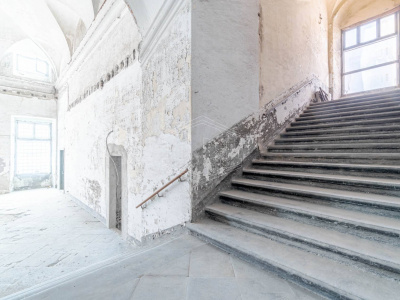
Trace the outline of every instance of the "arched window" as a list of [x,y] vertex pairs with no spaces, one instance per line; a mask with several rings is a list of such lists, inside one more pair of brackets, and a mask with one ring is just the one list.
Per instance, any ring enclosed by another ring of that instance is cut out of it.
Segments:
[[23,40],[10,47],[3,56],[0,62],[0,74],[11,77],[16,77],[52,83],[54,82],[56,77],[52,63],[44,51],[40,48],[31,40]]

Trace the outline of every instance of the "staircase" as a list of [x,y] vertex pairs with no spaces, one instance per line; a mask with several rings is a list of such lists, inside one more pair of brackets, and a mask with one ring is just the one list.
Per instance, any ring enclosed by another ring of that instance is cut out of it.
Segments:
[[333,299],[400,299],[400,92],[392,92],[343,99],[330,102],[313,104],[298,118],[291,125],[259,159],[254,159],[251,166],[244,168],[242,176],[231,181],[231,189],[220,193],[218,202],[206,208],[206,219],[188,226],[193,234],[233,254],[277,273],[288,280],[302,285],[325,297]]

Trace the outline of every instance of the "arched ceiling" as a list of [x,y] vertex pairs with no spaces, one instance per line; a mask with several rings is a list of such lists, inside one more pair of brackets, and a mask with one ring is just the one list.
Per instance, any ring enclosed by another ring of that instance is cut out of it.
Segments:
[[164,3],[169,0],[124,0],[132,12],[141,33],[144,37],[146,35],[158,14]]
[[337,26],[341,27],[346,27],[353,24],[373,17],[383,13],[392,9],[400,5],[400,0],[327,0],[328,14],[330,17],[330,23],[336,23]]
[[44,50],[53,62],[59,74],[63,67],[69,62],[74,50],[75,50],[83,36],[82,31],[87,29],[91,24],[98,11],[105,0],[4,0],[0,0],[0,57],[5,53],[10,46],[21,40],[28,38]]

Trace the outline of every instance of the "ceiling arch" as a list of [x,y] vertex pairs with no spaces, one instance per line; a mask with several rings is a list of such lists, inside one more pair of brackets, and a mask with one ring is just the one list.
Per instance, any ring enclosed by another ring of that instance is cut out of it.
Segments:
[[0,0],[0,56],[12,45],[23,39],[29,38],[42,49],[46,52],[55,66],[58,75],[70,60],[74,50],[76,49],[95,17],[105,0],[4,0]]
[[166,1],[167,0],[124,0],[130,9],[134,17],[137,24],[142,35],[145,36],[149,30],[153,22],[156,18],[161,8]]

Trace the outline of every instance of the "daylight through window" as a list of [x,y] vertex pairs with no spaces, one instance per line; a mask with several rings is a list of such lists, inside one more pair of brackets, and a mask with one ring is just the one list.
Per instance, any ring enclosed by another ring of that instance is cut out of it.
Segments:
[[397,86],[399,85],[399,35],[398,37],[399,16],[398,12],[393,14],[380,18],[350,29],[343,31],[343,57],[342,55],[343,67],[342,86],[344,95]]

